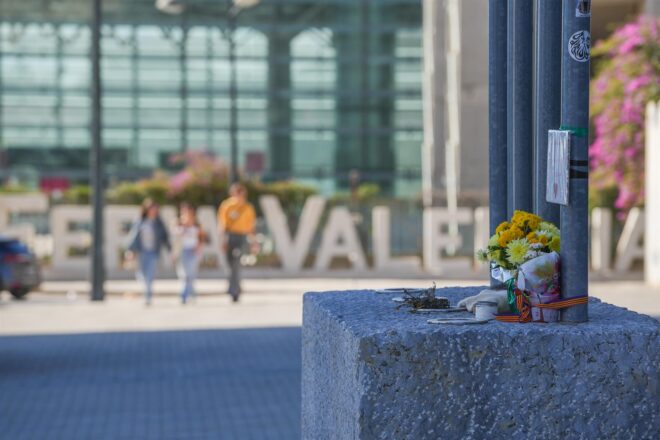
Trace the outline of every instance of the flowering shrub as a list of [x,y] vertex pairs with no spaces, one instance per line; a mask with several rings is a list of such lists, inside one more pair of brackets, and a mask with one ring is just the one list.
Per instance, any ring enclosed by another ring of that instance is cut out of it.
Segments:
[[186,201],[195,205],[216,205],[227,196],[228,179],[229,171],[225,162],[217,158],[213,154],[203,151],[190,151],[185,153],[174,155],[170,158],[170,162],[174,165],[180,164],[184,165],[183,169],[169,178],[168,193],[169,199],[178,202]]
[[592,52],[596,68],[596,76],[592,84],[591,99],[592,119],[595,130],[595,137],[589,151],[592,169],[591,180],[594,190],[601,192],[616,191],[614,206],[623,218],[631,207],[642,204],[644,199],[644,180],[645,110],[648,102],[660,100],[660,19],[649,17],[642,17],[620,28],[611,37],[598,43]]

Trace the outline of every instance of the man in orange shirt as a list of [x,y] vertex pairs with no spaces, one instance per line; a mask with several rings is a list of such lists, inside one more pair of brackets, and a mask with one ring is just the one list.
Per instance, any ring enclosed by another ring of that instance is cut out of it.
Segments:
[[240,261],[243,250],[248,239],[254,247],[256,243],[254,238],[256,215],[253,205],[247,201],[247,189],[241,183],[233,183],[230,188],[230,197],[221,203],[218,212],[218,224],[220,235],[223,239],[223,251],[226,252],[230,270],[228,291],[234,302],[238,301],[241,292],[240,281]]

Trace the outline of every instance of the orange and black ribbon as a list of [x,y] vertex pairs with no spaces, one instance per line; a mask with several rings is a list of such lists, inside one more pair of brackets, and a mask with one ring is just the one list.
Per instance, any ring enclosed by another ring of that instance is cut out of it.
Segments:
[[584,295],[550,302],[545,304],[540,304],[532,305],[528,297],[524,292],[517,288],[514,289],[516,307],[519,313],[499,314],[495,316],[496,320],[501,322],[522,323],[532,322],[532,317],[531,310],[533,306],[541,309],[541,314],[543,309],[552,309],[556,310],[563,309],[588,303],[588,296]]

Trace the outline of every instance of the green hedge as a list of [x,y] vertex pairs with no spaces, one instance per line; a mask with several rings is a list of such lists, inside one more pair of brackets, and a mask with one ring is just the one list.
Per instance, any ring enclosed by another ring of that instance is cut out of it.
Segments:
[[[184,202],[197,206],[211,205],[216,206],[228,196],[228,185],[226,181],[218,180],[211,180],[202,184],[195,182],[188,183],[173,193],[170,189],[170,184],[167,178],[158,176],[151,179],[147,179],[134,182],[122,182],[111,188],[106,192],[106,202],[112,204],[139,205],[146,198],[150,198],[163,205],[170,204],[174,205]],[[276,196],[287,214],[294,214],[301,209],[306,199],[310,196],[316,194],[316,190],[310,187],[289,181],[266,183],[254,181],[245,181],[243,185],[247,186],[250,201],[259,209],[258,200],[261,195],[272,195]],[[62,202],[72,204],[89,204],[91,199],[91,191],[89,186],[81,185],[72,187],[64,193]]]

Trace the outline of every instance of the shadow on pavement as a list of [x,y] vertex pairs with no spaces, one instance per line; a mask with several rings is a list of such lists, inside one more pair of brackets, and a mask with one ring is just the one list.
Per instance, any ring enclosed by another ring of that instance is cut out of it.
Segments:
[[0,437],[17,440],[51,438],[68,439],[300,439],[300,328],[268,328],[257,329],[184,331],[0,337]]

